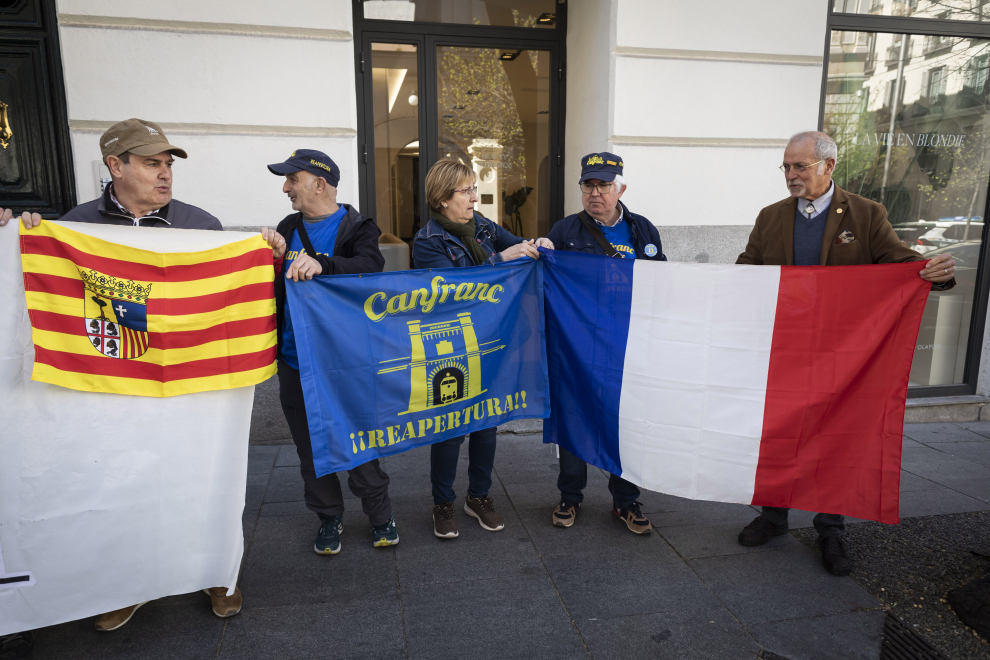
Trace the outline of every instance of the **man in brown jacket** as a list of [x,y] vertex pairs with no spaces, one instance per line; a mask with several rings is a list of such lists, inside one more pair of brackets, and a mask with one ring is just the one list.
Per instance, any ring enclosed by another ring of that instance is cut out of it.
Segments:
[[[902,244],[892,228],[883,205],[842,190],[830,178],[836,163],[837,149],[833,140],[824,133],[812,131],[794,135],[786,146],[782,167],[790,196],[763,209],[759,214],[745,250],[737,259],[738,264],[771,265],[856,265],[924,261],[921,255]],[[847,575],[853,565],[844,547],[844,516],[819,512],[814,520],[824,567],[834,575]],[[762,507],[762,514],[742,530],[738,538],[743,546],[759,546],[788,531],[788,508]],[[933,283],[933,288],[940,290],[952,289],[955,261],[946,253],[929,260],[919,272],[919,276]]]

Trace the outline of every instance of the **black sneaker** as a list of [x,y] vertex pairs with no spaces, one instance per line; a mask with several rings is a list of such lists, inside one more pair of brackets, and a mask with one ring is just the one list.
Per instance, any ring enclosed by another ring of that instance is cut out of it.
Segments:
[[742,546],[753,547],[764,545],[773,537],[782,535],[788,532],[789,526],[786,522],[781,525],[776,525],[761,515],[757,517],[741,531],[738,537],[738,541]]
[[631,532],[638,534],[650,534],[652,527],[650,521],[641,513],[641,503],[637,501],[627,507],[620,509],[613,506],[613,514],[623,521]]
[[577,515],[580,509],[580,505],[572,503],[566,500],[562,500],[551,516],[553,525],[560,527],[569,528],[575,523]]
[[0,657],[4,660],[19,660],[29,658],[32,653],[34,642],[33,631],[24,631],[22,632],[0,636]]
[[390,518],[385,524],[377,526],[373,525],[372,530],[373,543],[374,547],[383,547],[395,545],[399,544],[399,538],[393,515]]
[[333,555],[339,553],[341,549],[340,535],[343,531],[342,516],[326,516],[320,515],[321,523],[317,537],[314,543],[314,550],[317,554],[324,555]]
[[853,564],[845,549],[844,542],[840,537],[830,536],[819,536],[816,542],[816,544],[821,552],[823,565],[831,574],[839,576],[844,576],[849,574],[853,568]]

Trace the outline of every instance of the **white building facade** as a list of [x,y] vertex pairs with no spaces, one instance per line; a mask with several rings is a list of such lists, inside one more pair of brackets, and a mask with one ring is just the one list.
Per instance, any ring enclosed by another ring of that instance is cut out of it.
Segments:
[[[265,164],[284,160],[296,148],[315,148],[330,154],[342,171],[338,198],[375,217],[383,231],[408,241],[425,217],[421,179],[438,157],[460,157],[478,172],[482,211],[527,238],[545,234],[554,221],[581,208],[577,183],[581,155],[605,150],[622,156],[629,186],[622,201],[658,225],[666,254],[671,260],[730,263],[742,251],[759,209],[787,195],[779,165],[789,135],[823,127],[839,142],[838,184],[886,204],[901,239],[921,252],[960,249],[960,285],[954,294],[932,294],[912,372],[912,409],[916,419],[978,419],[990,393],[984,362],[988,286],[984,234],[990,164],[990,131],[985,131],[990,53],[990,6],[971,0],[773,0],[754,4],[728,0],[285,0],[30,0],[39,15],[38,42],[48,39],[51,97],[52,145],[63,132],[64,151],[62,198],[52,192],[49,216],[100,194],[99,135],[112,123],[131,116],[156,121],[191,157],[175,164],[174,196],[209,210],[229,228],[274,226],[291,208]],[[20,148],[18,167],[45,151],[38,141]],[[19,15],[0,8],[0,30],[15,33]],[[0,190],[13,190],[0,151]],[[15,143],[21,109],[8,102]],[[0,84],[0,103],[19,93]]]

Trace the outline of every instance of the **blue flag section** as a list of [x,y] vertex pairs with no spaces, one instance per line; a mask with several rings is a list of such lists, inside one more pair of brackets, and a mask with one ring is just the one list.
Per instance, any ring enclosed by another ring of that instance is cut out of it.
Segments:
[[299,358],[300,371],[317,476],[350,469],[371,460],[523,418],[545,418],[550,413],[544,332],[542,267],[536,260],[522,259],[497,266],[424,270],[317,278],[307,282],[286,282]]
[[634,261],[568,252],[544,252],[545,268],[546,339],[552,406],[551,414],[544,424],[544,442],[558,444],[588,463],[618,475],[623,474],[619,462],[619,429],[618,416],[631,307]]

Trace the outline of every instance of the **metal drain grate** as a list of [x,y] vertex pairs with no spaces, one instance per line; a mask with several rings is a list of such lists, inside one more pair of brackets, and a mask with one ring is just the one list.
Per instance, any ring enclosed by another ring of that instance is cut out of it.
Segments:
[[895,616],[888,612],[886,616],[883,631],[881,660],[949,660],[932,647],[924,638],[905,625]]

